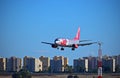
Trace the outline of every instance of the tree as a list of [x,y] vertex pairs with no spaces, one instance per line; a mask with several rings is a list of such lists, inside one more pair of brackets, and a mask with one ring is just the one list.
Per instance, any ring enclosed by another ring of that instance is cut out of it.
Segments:
[[11,76],[14,78],[22,78],[22,75],[21,74],[17,72],[18,73],[15,73]]
[[29,71],[25,70],[25,71],[20,72],[22,76],[22,78],[31,78],[31,73]]
[[68,72],[68,69],[69,65],[67,63],[64,67],[64,72]]
[[49,65],[48,70],[49,74],[51,71],[51,67]]
[[31,73],[28,71],[23,69],[21,70],[20,71],[13,74],[12,77],[15,78],[32,78]]
[[69,66],[68,64],[64,66],[64,72],[68,73],[72,73],[73,71],[73,70],[72,66]]
[[68,72],[71,73],[73,72],[73,70],[72,66],[68,66]]

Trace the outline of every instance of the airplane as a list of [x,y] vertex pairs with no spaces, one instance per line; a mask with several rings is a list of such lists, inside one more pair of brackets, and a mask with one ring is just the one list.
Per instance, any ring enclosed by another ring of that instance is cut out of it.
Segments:
[[96,42],[82,43],[81,42],[87,41],[91,41],[89,40],[82,40],[80,41],[80,27],[79,27],[75,37],[72,39],[60,38],[56,38],[54,41],[54,43],[44,42],[40,42],[42,43],[51,45],[52,48],[57,48],[58,50],[60,46],[62,51],[63,49],[64,51],[64,47],[69,47],[73,50],[76,50],[74,49],[80,47],[78,46],[83,46],[90,45],[96,43]]

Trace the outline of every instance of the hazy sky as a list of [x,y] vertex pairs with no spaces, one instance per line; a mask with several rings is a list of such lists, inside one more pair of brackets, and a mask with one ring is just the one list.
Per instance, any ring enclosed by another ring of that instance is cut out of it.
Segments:
[[73,59],[75,59],[81,57],[93,55],[91,56],[97,56],[98,49],[98,45],[96,44],[90,46],[80,47],[74,51],[73,50],[72,52],[70,48],[65,48],[64,52],[50,47],[52,46],[49,45],[41,44],[41,41],[53,42],[55,38],[59,37],[72,38],[74,37],[76,33],[79,26],[80,26],[81,30],[81,34],[80,39],[83,40],[89,40],[98,41],[102,41],[103,43],[102,47],[103,55],[107,54],[108,55],[115,55],[120,54],[120,4],[120,0],[0,0],[0,56],[5,57],[16,56],[22,58],[27,55],[28,56],[32,56],[37,58],[40,56],[47,56],[51,58],[55,56],[55,55],[60,56],[60,55],[65,56],[69,58],[69,63],[72,64]]

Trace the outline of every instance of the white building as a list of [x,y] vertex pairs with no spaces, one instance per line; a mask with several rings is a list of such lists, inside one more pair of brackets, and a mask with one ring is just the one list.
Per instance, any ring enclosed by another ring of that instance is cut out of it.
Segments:
[[97,72],[97,66],[98,68],[97,63],[97,59],[99,58],[90,56],[88,57],[83,57],[84,59],[88,59],[88,72]]

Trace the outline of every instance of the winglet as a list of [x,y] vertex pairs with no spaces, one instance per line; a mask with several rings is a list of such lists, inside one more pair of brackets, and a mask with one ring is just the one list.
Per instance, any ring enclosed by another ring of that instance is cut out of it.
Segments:
[[80,27],[79,27],[75,37],[74,40],[79,40],[80,38]]

